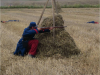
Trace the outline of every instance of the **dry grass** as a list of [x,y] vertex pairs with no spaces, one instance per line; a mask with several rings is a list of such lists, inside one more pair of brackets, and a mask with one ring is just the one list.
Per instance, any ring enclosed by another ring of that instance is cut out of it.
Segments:
[[[98,36],[100,29],[99,24],[89,24],[86,22],[91,21],[95,21],[99,22],[99,9],[97,8],[81,8],[75,9],[69,8],[71,9],[66,8],[68,9],[61,9],[65,12],[60,13],[65,21],[65,24],[63,25],[67,25],[66,31],[70,34],[73,38],[77,46],[81,51],[81,54],[77,56],[73,56],[69,58],[61,58],[55,59],[54,57],[50,58],[46,58],[42,60],[38,58],[33,58],[33,59],[27,56],[23,57],[25,58],[18,56],[15,56],[11,53],[15,51],[16,45],[22,34],[24,28],[27,27],[30,22],[33,21],[37,22],[42,11],[42,9],[2,9],[1,12],[1,20],[11,20],[16,19],[20,20],[20,22],[16,22],[2,23],[1,26],[1,60],[0,60],[1,62],[0,67],[1,65],[1,70],[0,75],[99,75],[100,68],[99,67],[100,48],[99,47],[100,44],[99,35]],[[46,9],[45,13],[43,17],[44,18],[51,15],[51,9]]]

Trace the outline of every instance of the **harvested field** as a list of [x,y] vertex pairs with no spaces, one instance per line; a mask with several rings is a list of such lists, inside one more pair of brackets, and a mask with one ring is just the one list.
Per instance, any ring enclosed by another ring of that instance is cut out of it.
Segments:
[[[1,9],[1,20],[5,21],[10,20],[19,20],[19,22],[15,22],[1,23],[0,27],[1,37],[0,41],[1,43],[1,62],[0,67],[1,65],[1,70],[0,75],[99,75],[100,68],[99,68],[100,50],[99,46],[100,44],[99,34],[100,28],[99,24],[95,24],[89,23],[86,22],[93,21],[99,22],[99,8],[73,8],[65,8],[67,9],[62,9],[63,12],[59,14],[63,16],[64,21],[64,25],[68,25],[67,26],[65,29],[70,35],[73,38],[76,45],[81,51],[82,52],[78,55],[72,55],[72,56],[68,58],[64,57],[65,58],[60,58],[50,57],[42,59],[38,58],[33,58],[33,59],[27,56],[23,57],[18,56],[14,56],[13,53],[15,51],[16,45],[19,39],[20,39],[24,28],[28,26],[31,21],[39,22],[38,21],[39,17],[42,11],[42,9]],[[41,22],[43,21],[43,19],[47,17],[52,15],[52,9],[46,9]]]

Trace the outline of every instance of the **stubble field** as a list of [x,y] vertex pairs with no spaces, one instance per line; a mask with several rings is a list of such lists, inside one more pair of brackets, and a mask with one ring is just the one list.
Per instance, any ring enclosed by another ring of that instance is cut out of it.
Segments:
[[[60,13],[63,17],[64,21],[64,25],[67,25],[66,31],[69,33],[74,40],[77,46],[81,51],[81,53],[77,56],[73,56],[69,58],[57,58],[57,59],[52,57],[43,59],[35,58],[31,58],[27,56],[23,57],[18,56],[14,56],[13,53],[15,51],[16,45],[19,39],[20,39],[23,32],[23,29],[27,27],[31,21],[38,22],[42,9],[1,9],[1,20],[5,21],[10,20],[19,20],[19,22],[15,22],[1,23],[0,31],[1,33],[1,60],[0,60],[1,62],[0,67],[1,65],[1,70],[0,75],[99,75],[100,68],[99,64],[100,54],[100,48],[99,32],[100,28],[99,24],[95,24],[89,23],[86,22],[93,21],[99,22],[99,8],[64,8],[62,13]],[[42,20],[46,17],[52,15],[52,9],[46,9],[44,14]]]

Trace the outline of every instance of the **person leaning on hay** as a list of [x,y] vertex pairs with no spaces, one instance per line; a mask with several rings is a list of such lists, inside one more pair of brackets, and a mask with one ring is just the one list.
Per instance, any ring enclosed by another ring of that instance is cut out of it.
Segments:
[[24,31],[22,35],[22,38],[18,41],[16,49],[14,53],[14,55],[19,55],[23,56],[28,53],[28,55],[32,57],[32,58],[35,57],[38,44],[39,41],[38,40],[34,38],[35,34],[47,32],[51,32],[49,31],[53,29],[53,27],[47,28],[49,29],[44,29],[44,30],[41,28],[37,28],[37,26],[35,22],[30,22],[30,24],[26,29],[25,27]]

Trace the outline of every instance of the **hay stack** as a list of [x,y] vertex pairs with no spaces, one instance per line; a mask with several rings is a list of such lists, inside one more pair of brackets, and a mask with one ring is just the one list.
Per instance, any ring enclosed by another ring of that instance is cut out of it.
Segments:
[[62,11],[60,4],[57,2],[56,3],[56,7],[55,12],[61,13]]
[[[64,30],[64,28],[58,28],[56,29],[55,30],[55,43],[53,42],[53,38],[52,34],[53,36],[53,31],[52,31],[49,33],[45,33],[37,34],[37,36],[35,37],[37,37],[39,41],[38,50],[37,57],[43,57],[47,56],[52,57],[50,56],[57,55],[58,54],[62,56],[67,57],[71,56],[71,55],[80,53],[80,51],[75,44],[74,40],[73,39],[69,34],[69,33]],[[53,26],[53,18],[52,17],[48,17],[44,19],[41,25],[41,27],[48,27]],[[64,24],[64,23],[63,19],[61,15],[56,15],[55,18],[55,25],[58,26],[63,26]]]

